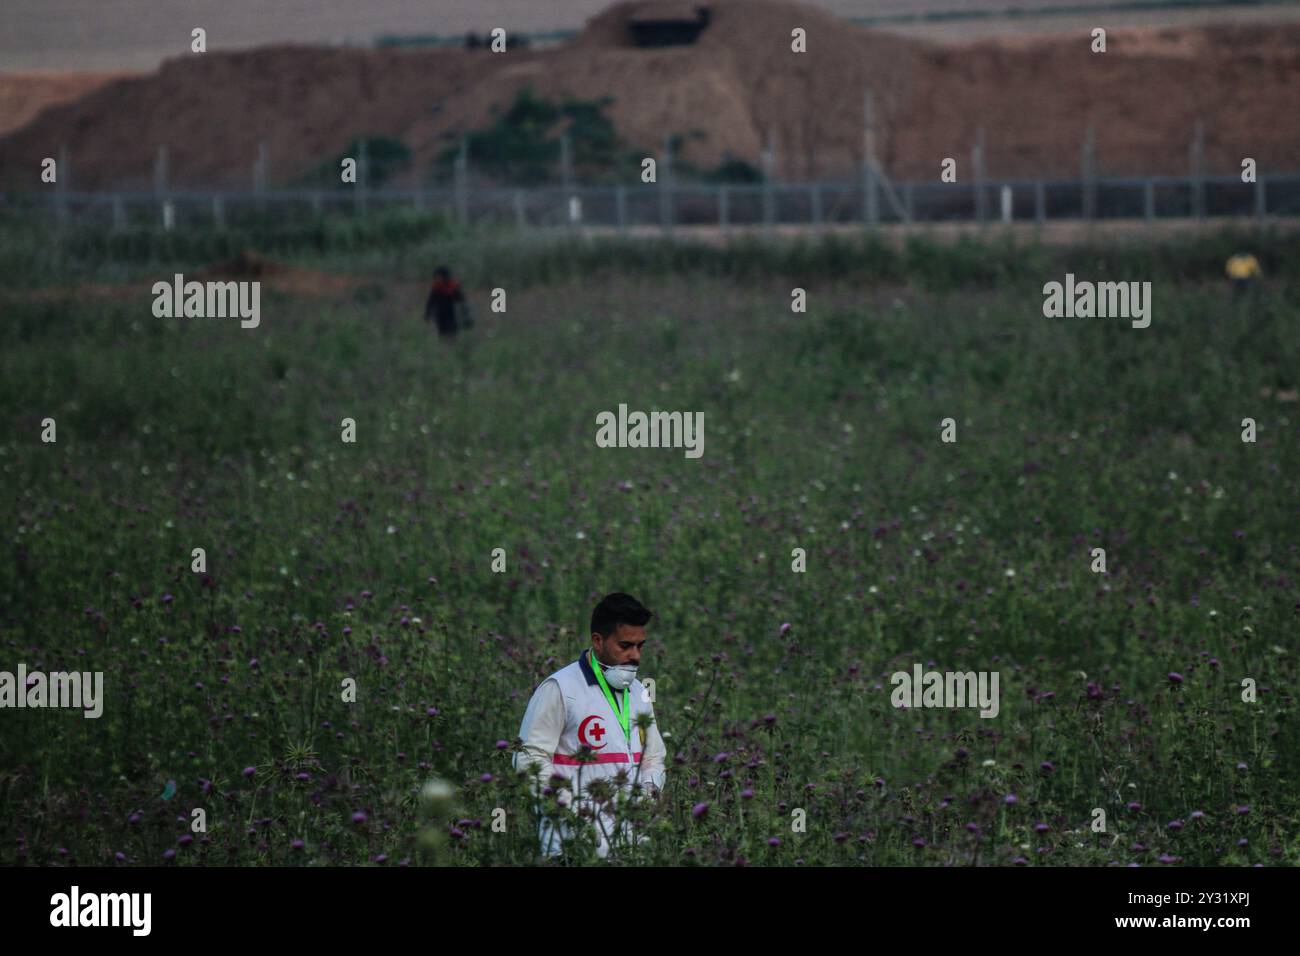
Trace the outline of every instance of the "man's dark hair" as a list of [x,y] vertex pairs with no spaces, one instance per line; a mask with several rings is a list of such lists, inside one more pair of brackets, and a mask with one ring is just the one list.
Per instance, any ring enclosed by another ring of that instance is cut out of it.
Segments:
[[434,273],[435,277],[439,277],[449,279],[450,277],[450,270],[445,266],[438,266]]
[[620,625],[643,626],[651,619],[652,613],[633,597],[624,593],[613,593],[605,596],[594,609],[591,620],[591,632],[605,636],[609,636],[615,633]]

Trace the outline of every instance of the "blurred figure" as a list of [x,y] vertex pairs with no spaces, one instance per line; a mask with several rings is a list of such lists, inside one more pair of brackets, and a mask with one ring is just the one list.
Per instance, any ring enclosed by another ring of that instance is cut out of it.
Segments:
[[1249,253],[1240,252],[1230,257],[1227,261],[1225,270],[1233,285],[1235,295],[1239,297],[1251,291],[1256,285],[1261,274],[1259,262],[1254,255]]
[[465,328],[470,326],[468,305],[459,283],[454,279],[446,266],[439,266],[435,271],[435,276],[425,308],[425,320],[436,320],[440,336],[453,337],[458,329],[456,310],[457,303],[461,304],[465,313]]

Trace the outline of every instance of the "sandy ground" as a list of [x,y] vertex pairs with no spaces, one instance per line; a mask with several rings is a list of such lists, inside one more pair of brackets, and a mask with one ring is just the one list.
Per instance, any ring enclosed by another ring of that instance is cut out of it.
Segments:
[[[528,86],[547,99],[610,97],[606,110],[631,156],[661,155],[666,137],[679,137],[677,161],[708,169],[734,156],[761,167],[764,147],[771,145],[775,176],[790,181],[854,175],[862,162],[864,92],[873,93],[877,158],[897,180],[935,180],[944,157],[957,158],[960,176],[969,173],[971,149],[982,133],[986,173],[994,177],[1076,176],[1087,130],[1095,132],[1096,171],[1103,176],[1186,173],[1193,127],[1203,122],[1207,173],[1238,172],[1244,155],[1266,172],[1294,170],[1300,162],[1300,18],[1284,23],[1300,6],[1231,10],[1228,25],[1177,30],[1110,28],[1107,54],[1092,54],[1086,32],[976,40],[963,28],[961,44],[937,43],[852,27],[818,7],[771,0],[711,0],[715,19],[694,46],[641,51],[626,47],[626,23],[639,6],[622,3],[592,18],[583,34],[559,48],[496,54],[463,50],[378,50],[285,45],[242,52],[179,53],[157,72],[102,83],[72,102],[66,89],[42,92],[21,80],[7,100],[0,76],[0,126],[10,123],[10,135],[0,134],[0,188],[26,186],[41,160],[67,145],[77,186],[87,189],[151,188],[159,148],[167,146],[169,184],[181,188],[248,188],[259,147],[265,146],[271,185],[289,185],[310,172],[333,167],[360,134],[400,140],[411,152],[410,164],[392,177],[394,185],[410,185],[418,174],[451,175],[436,163],[470,130],[482,128]],[[791,53],[790,24],[807,25],[809,55]],[[48,108],[18,130],[11,126],[39,110],[43,94]],[[1267,15],[1274,22],[1252,25],[1247,21]]]
[[0,136],[24,126],[48,107],[73,101],[111,82],[134,74],[122,71],[103,72],[72,72],[0,73]]
[[[209,49],[226,51],[276,43],[347,44],[366,48],[380,35],[461,35],[470,30],[482,33],[497,25],[511,31],[580,30],[589,19],[608,8],[610,0],[366,0],[360,3],[349,0],[237,0],[5,0],[0,5],[0,62],[9,70],[150,70],[186,49],[191,28],[202,25],[209,33]],[[1104,5],[1114,0],[806,0],[810,8],[842,17],[881,17],[955,11],[1025,10],[1023,16],[912,24],[885,24],[881,28],[927,39],[972,39],[1017,32],[1053,33],[1093,26],[1177,26],[1208,22],[1205,18],[1238,23],[1300,18],[1300,9],[1274,5],[1254,9],[1240,5],[1220,5],[1209,11],[1156,11],[1062,16],[1033,14],[1036,9],[1064,6]]]

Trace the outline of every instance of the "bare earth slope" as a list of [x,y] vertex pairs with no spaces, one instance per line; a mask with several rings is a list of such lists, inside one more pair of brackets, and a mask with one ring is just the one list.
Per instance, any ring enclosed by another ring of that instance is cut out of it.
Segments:
[[[592,19],[581,36],[560,48],[493,53],[461,50],[369,50],[288,46],[176,57],[155,73],[111,82],[74,101],[56,105],[0,140],[0,183],[8,187],[35,183],[41,159],[68,145],[78,188],[147,187],[157,145],[168,145],[171,183],[180,186],[248,186],[259,140],[268,143],[271,182],[283,182],[336,156],[358,135],[400,137],[423,166],[465,130],[484,125],[526,85],[547,96],[614,97],[607,110],[627,143],[652,155],[669,133],[686,135],[683,159],[706,167],[731,154],[757,164],[769,135],[777,150],[777,174],[787,178],[851,176],[861,159],[863,90],[871,88],[877,105],[878,153],[896,177],[936,179],[942,158],[952,156],[965,170],[978,127],[984,127],[989,175],[1073,175],[1087,125],[1095,126],[1099,169],[1103,174],[1184,172],[1193,122],[1205,121],[1207,165],[1212,172],[1233,173],[1248,155],[1265,171],[1300,169],[1300,25],[1290,23],[1109,32],[1107,53],[1093,54],[1087,34],[941,45],[855,28],[816,7],[779,0],[715,0],[713,20],[694,46],[644,50],[627,46],[625,21],[646,2],[621,3]],[[790,52],[793,28],[807,30],[807,54]]]

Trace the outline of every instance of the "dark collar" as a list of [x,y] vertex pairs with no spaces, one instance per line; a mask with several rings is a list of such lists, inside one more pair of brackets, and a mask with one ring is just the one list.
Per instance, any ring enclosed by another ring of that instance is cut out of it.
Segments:
[[584,652],[580,657],[578,662],[589,686],[598,684],[597,678],[589,662],[589,652]]

